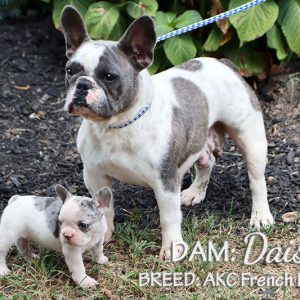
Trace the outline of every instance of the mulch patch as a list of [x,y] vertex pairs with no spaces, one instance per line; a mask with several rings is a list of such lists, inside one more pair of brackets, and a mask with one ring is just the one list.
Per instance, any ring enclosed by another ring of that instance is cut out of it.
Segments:
[[[81,120],[70,116],[62,110],[65,93],[64,81],[65,49],[62,34],[54,29],[50,17],[42,18],[30,18],[1,25],[0,38],[1,42],[0,61],[0,130],[1,134],[0,157],[0,213],[10,197],[15,194],[53,195],[53,185],[59,182],[78,194],[87,193],[83,183],[81,161],[76,149],[76,135]],[[299,176],[300,156],[299,138],[300,134],[300,60],[291,63],[282,74],[268,79],[257,86],[263,108],[269,146],[269,161],[266,171],[269,199],[272,212],[278,217],[285,212],[300,210],[300,180]],[[237,220],[245,213],[250,218],[251,204],[251,197],[245,164],[233,143],[227,141],[224,155],[218,160],[210,181],[206,201],[192,208],[184,208],[185,214],[191,210],[200,215],[205,211],[226,217],[230,215]],[[117,214],[116,219],[120,222],[126,220],[127,212],[134,207],[142,207],[145,222],[151,222],[149,214],[156,205],[153,192],[151,190],[114,182]],[[188,184],[189,178],[184,183]]]

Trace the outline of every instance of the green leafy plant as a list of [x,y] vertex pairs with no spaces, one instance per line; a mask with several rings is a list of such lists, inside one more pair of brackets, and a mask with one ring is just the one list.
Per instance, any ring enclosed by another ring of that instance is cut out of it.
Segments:
[[[149,69],[150,73],[155,73],[198,56],[226,57],[233,61],[244,76],[257,75],[264,78],[274,63],[281,64],[293,59],[300,55],[300,0],[269,0],[257,6],[226,19],[194,31],[164,41],[157,44],[154,55],[155,61]],[[52,16],[55,26],[60,30],[60,13],[64,6],[68,4],[74,5],[83,16],[91,37],[95,39],[101,39],[118,40],[122,35],[132,20],[142,15],[150,15],[154,19],[156,31],[158,36],[228,10],[246,3],[251,0],[176,0],[172,1],[154,0],[116,0],[106,1],[84,0],[40,0],[53,6]],[[0,0],[0,15],[3,7],[18,9],[21,1],[13,0]]]

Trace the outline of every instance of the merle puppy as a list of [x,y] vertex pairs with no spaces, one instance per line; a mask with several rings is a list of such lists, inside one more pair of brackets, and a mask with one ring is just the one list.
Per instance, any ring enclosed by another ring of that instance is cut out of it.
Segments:
[[94,261],[100,264],[107,263],[108,259],[103,253],[103,246],[104,238],[107,228],[106,218],[103,214],[108,207],[112,197],[110,189],[104,188],[97,192],[93,199],[87,197],[71,195],[63,186],[59,185],[55,189],[59,197],[50,197],[22,196],[16,195],[11,198],[1,217],[0,228],[0,277],[10,272],[6,264],[6,256],[10,247],[15,243],[19,251],[27,261],[37,256],[31,252],[30,245],[30,241],[35,242],[43,247],[52,249],[63,253],[67,265],[71,273],[72,279],[82,287],[87,288],[95,286],[97,281],[86,275],[85,269],[82,258],[82,253],[87,250],[91,250],[92,257]]

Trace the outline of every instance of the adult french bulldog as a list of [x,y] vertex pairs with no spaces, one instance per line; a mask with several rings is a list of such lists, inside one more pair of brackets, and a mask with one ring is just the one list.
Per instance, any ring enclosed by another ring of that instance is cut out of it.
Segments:
[[109,188],[103,188],[96,193],[93,199],[87,197],[72,195],[62,185],[57,185],[56,190],[58,197],[50,197],[22,196],[16,195],[11,198],[1,217],[0,228],[0,277],[5,275],[10,272],[6,264],[6,256],[10,247],[15,243],[19,251],[23,256],[27,260],[38,257],[31,252],[30,245],[30,241],[35,242],[41,246],[62,252],[70,272],[73,280],[83,288],[87,288],[95,286],[98,282],[94,279],[86,275],[82,257],[82,253],[87,250],[91,250],[92,258],[96,263],[102,264],[107,263],[108,259],[103,253],[103,246],[104,238],[107,228],[106,218],[103,214],[112,198],[112,194]]
[[[84,183],[93,196],[100,187],[111,186],[112,177],[128,183],[153,187],[160,212],[160,222],[162,229],[162,247],[160,253],[161,258],[170,258],[171,242],[182,240],[181,225],[181,204],[194,205],[204,199],[210,175],[217,155],[222,153],[223,138],[226,132],[236,142],[248,165],[248,171],[253,200],[250,224],[258,228],[274,223],[267,200],[267,192],[264,174],[266,163],[267,145],[262,114],[256,95],[243,79],[226,60],[222,62],[212,58],[202,58],[194,59],[151,77],[146,69],[152,63],[156,37],[152,19],[144,15],[133,22],[118,42],[100,40],[96,41],[90,39],[81,16],[72,6],[66,6],[62,12],[61,21],[66,43],[66,54],[69,59],[66,65],[66,83],[68,90],[66,98],[65,108],[70,114],[82,116],[83,120],[77,138],[77,144],[84,166]],[[196,161],[196,178],[189,188],[181,192],[181,180],[183,176]],[[114,209],[112,202],[107,216],[108,232],[105,239],[110,239],[113,228]]]

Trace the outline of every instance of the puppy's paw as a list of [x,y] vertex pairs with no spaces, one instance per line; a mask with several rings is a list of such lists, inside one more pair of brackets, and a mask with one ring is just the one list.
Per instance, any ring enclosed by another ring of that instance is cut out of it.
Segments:
[[96,280],[89,276],[85,277],[80,283],[80,287],[82,287],[84,289],[92,288],[93,287],[99,284],[98,283]]
[[182,191],[181,194],[181,204],[184,205],[188,206],[191,205],[195,205],[201,202],[205,199],[206,193],[206,189],[204,192],[203,190],[196,187],[191,186],[187,189]]
[[10,269],[9,269],[5,266],[2,267],[1,265],[0,270],[0,277],[7,275],[12,272],[11,271]]
[[266,227],[270,225],[274,224],[274,219],[268,208],[264,209],[256,210],[253,210],[251,215],[250,224],[251,227],[255,227],[258,230],[260,230],[261,226]]
[[36,260],[40,259],[40,256],[31,252],[30,255],[25,255],[22,257],[26,260],[24,261],[31,262],[32,260]]
[[[183,245],[179,243],[184,241],[176,241],[179,242],[178,245],[174,246],[172,246],[172,243],[168,244],[163,244],[161,249],[160,252],[160,259],[165,260],[172,260],[176,261],[179,257],[181,257],[184,251]],[[174,251],[174,253],[171,252]]]
[[100,264],[104,264],[108,263],[108,258],[106,256],[102,256],[98,258],[97,263]]
[[31,257],[33,260],[39,260],[40,258],[41,257],[37,254],[33,253],[32,252]]

